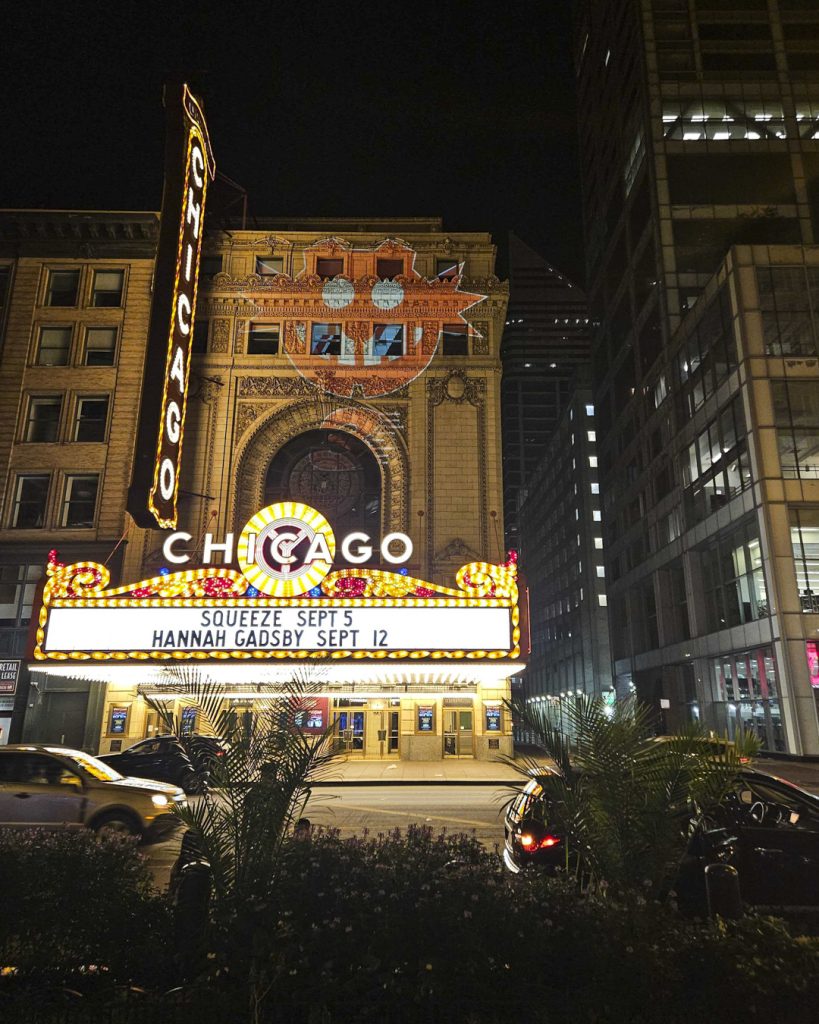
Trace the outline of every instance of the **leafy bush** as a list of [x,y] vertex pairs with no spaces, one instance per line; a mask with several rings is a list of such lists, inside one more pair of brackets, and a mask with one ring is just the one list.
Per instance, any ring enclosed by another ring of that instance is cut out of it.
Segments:
[[535,875],[510,878],[476,840],[416,827],[402,833],[345,840],[330,832],[290,844],[276,891],[268,899],[247,908],[242,942],[220,953],[219,971],[237,982],[247,969],[250,1000],[259,1020],[310,1019],[337,1021],[401,1020],[499,1022],[524,1017],[535,1022],[688,1022],[692,1013],[719,1014],[720,1022],[747,1021],[750,1014],[775,1019],[785,1006],[790,1021],[810,1020],[819,991],[819,942],[793,939],[779,922],[756,918],[718,925],[681,920],[668,906],[634,896],[622,901],[578,893],[572,884]]
[[0,917],[0,966],[15,968],[18,976],[47,974],[64,978],[75,973],[103,975],[121,981],[136,980],[155,984],[170,976],[168,951],[171,917],[167,900],[153,891],[150,870],[131,836],[97,835],[91,831],[0,830],[0,877],[4,889]]

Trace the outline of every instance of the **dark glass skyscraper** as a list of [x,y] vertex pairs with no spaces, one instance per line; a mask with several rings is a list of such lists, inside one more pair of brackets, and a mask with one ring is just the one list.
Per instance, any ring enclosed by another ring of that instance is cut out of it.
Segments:
[[614,666],[619,694],[632,688],[663,711],[669,727],[692,716],[729,735],[752,730],[769,749],[819,754],[816,706],[819,549],[819,248],[814,246],[819,230],[819,7],[814,0],[577,0],[575,35],[589,304],[596,321],[592,357]]
[[504,482],[504,516],[508,548],[519,546],[519,508],[523,493],[533,472],[544,452],[573,390],[577,367],[589,365],[589,315],[584,291],[515,235],[511,233],[509,241],[509,265],[510,297],[501,350],[503,373],[501,396],[502,414]]

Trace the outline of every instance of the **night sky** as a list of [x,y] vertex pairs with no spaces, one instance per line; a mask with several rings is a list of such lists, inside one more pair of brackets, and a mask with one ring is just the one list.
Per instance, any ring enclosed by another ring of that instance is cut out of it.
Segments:
[[[218,169],[248,190],[250,216],[442,216],[448,230],[491,230],[501,245],[511,229],[576,279],[583,280],[573,76],[569,43],[569,0],[522,0],[518,2],[350,2],[224,3],[36,2],[3,6],[0,23],[3,32],[0,207],[158,209],[161,201],[163,137],[162,82],[169,77],[186,77],[203,98]],[[223,185],[212,193],[211,213],[233,195]]]

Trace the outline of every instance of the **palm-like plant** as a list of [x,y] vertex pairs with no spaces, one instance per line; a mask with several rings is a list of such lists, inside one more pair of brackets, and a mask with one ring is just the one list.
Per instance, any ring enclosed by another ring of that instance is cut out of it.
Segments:
[[584,885],[621,891],[641,889],[658,898],[667,893],[688,845],[693,820],[711,812],[727,794],[742,767],[743,759],[757,752],[758,744],[751,738],[735,745],[724,743],[716,750],[710,736],[694,724],[664,741],[654,738],[654,712],[632,699],[608,707],[600,699],[586,698],[570,703],[564,710],[565,732],[552,722],[544,705],[512,700],[511,712],[532,731],[555,768],[547,771],[536,758],[510,762],[520,771],[542,785],[548,825],[565,836],[566,864]]
[[[229,707],[222,688],[203,678],[197,668],[182,666],[174,670],[176,691],[182,695],[184,707],[195,709],[198,728],[226,741],[226,753],[212,764],[210,786],[200,798],[177,812],[192,834],[201,853],[210,862],[215,914],[226,921],[247,898],[269,891],[275,883],[283,843],[310,796],[310,783],[324,773],[333,757],[329,733],[307,734],[300,725],[316,687],[308,671],[294,674],[285,693],[274,693],[254,701],[252,716],[239,716]],[[174,716],[162,698],[145,695],[146,702],[156,711],[166,729],[186,743],[181,714]]]

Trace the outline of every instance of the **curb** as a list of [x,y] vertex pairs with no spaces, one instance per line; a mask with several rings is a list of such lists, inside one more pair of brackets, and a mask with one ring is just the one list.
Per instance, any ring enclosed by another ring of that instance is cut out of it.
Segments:
[[514,779],[494,780],[477,780],[473,779],[461,780],[444,779],[436,780],[423,779],[419,780],[400,779],[396,780],[325,780],[307,783],[310,789],[325,788],[331,788],[347,786],[354,787],[366,787],[379,786],[383,787],[416,786],[497,786],[515,785],[519,781]]

